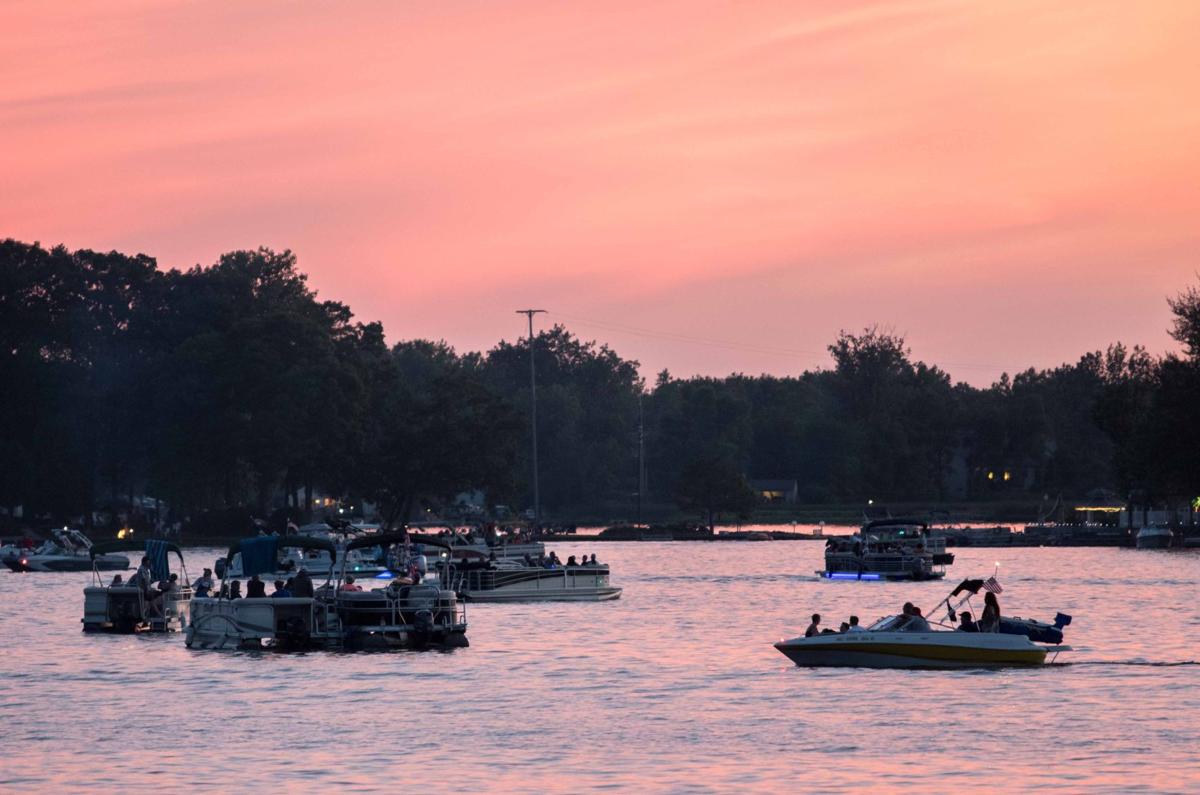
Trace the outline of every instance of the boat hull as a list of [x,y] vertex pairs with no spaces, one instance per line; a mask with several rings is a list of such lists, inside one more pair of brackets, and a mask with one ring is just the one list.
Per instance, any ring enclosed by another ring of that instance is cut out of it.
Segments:
[[609,601],[621,597],[622,588],[610,585],[609,570],[606,566],[586,566],[549,569],[539,567],[509,566],[498,568],[474,569],[454,571],[444,577],[444,581],[465,600],[476,602],[530,602],[553,601],[586,602]]
[[152,604],[137,587],[115,586],[91,586],[84,589],[84,616],[81,620],[84,632],[98,632],[116,634],[133,634],[143,632],[176,632],[184,630],[189,623],[191,592],[190,588],[182,589],[170,598]]
[[852,667],[898,669],[949,669],[1030,666],[1043,665],[1049,652],[1067,651],[1069,647],[1055,646],[1038,646],[1022,636],[987,633],[933,632],[927,633],[879,632],[865,632],[827,635],[781,641],[774,646],[797,665],[803,667]]
[[26,555],[5,558],[3,562],[13,572],[71,572],[96,570],[105,571],[118,571],[127,570],[130,566],[130,561],[126,556],[112,555],[98,556],[95,560],[95,566],[90,556],[60,555]]
[[1135,545],[1137,549],[1165,549],[1170,547],[1172,543],[1172,536],[1170,532],[1157,532],[1147,533],[1143,531],[1138,533],[1135,539]]
[[815,573],[824,579],[833,580],[856,581],[882,581],[893,582],[916,581],[939,580],[945,578],[945,572],[940,570],[926,571],[838,571],[820,570]]

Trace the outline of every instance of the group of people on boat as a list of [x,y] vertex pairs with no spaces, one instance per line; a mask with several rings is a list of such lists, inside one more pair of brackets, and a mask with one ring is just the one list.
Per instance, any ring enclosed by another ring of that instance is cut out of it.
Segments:
[[[975,621],[969,612],[963,611],[958,614],[959,623],[954,630],[968,632],[1000,632],[1000,607],[996,594],[989,591],[985,596],[985,606],[979,621]],[[920,608],[907,601],[902,608],[900,619],[895,625],[887,628],[889,632],[928,632],[932,629]],[[867,631],[859,625],[859,616],[850,616],[848,621],[842,623],[837,631],[820,627],[821,615],[814,613],[811,617],[811,622],[804,632],[805,638],[820,635]]]
[[180,589],[178,574],[172,573],[155,583],[152,576],[150,560],[148,556],[143,556],[136,571],[128,580],[124,580],[121,574],[115,574],[108,587],[129,587],[138,588],[142,593],[151,609],[162,615],[164,600],[179,593]]
[[[211,597],[216,596],[223,599],[312,597],[315,593],[311,577],[305,568],[301,568],[296,574],[286,579],[277,579],[273,581],[273,591],[268,594],[266,590],[266,583],[256,574],[247,581],[245,594],[243,594],[240,580],[232,580],[221,585],[219,590],[214,593],[214,586],[211,569],[205,568],[202,575],[192,585],[195,597]],[[353,577],[348,577],[348,583],[353,583]]]
[[522,559],[525,566],[550,569],[600,566],[594,553],[589,556],[585,553],[577,559],[575,555],[569,555],[565,565],[553,550],[548,554],[539,554],[536,558],[526,552]]

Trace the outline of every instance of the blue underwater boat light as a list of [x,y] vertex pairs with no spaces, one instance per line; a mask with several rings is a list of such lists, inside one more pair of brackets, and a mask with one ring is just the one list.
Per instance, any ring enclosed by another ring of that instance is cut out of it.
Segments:
[[847,580],[881,580],[880,574],[867,573],[861,574],[838,572],[825,574],[828,579]]
[[381,579],[385,580],[387,579],[391,579],[395,576],[389,571],[386,570],[375,575],[375,579]]

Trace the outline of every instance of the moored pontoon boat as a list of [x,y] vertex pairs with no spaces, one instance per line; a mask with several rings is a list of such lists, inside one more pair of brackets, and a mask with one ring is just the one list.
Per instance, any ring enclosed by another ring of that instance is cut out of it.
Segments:
[[[358,592],[343,585],[352,574],[342,562],[337,578],[331,577],[310,596],[228,598],[227,582],[216,597],[193,599],[192,622],[187,634],[188,647],[211,648],[318,648],[337,649],[454,647],[467,645],[465,610],[454,594],[425,579],[395,578],[385,587]],[[353,539],[341,550],[329,539],[295,536],[246,539],[230,548],[226,561],[241,553],[244,573],[275,573],[276,546],[324,551],[335,562],[358,549],[404,544],[407,537],[405,533],[388,533]]]
[[840,580],[882,580],[891,581],[940,579],[945,576],[945,566],[953,563],[954,555],[945,551],[945,538],[930,536],[927,522],[914,519],[883,519],[868,522],[859,533],[849,537],[827,539],[825,553],[825,569],[817,572],[822,578]]
[[610,585],[608,565],[560,566],[548,568],[510,560],[482,561],[475,563],[464,563],[461,557],[457,563],[439,565],[443,585],[455,591],[465,600],[480,602],[581,601],[606,601],[620,598],[622,588]]
[[85,632],[133,633],[138,632],[176,632],[187,627],[192,592],[180,548],[174,544],[160,539],[148,539],[143,544],[132,541],[118,541],[93,546],[89,552],[97,560],[105,554],[122,550],[144,549],[149,561],[152,582],[168,581],[170,576],[169,553],[173,553],[179,560],[182,581],[172,588],[161,590],[148,583],[134,582],[104,585],[99,568],[94,570],[93,585],[84,588],[84,615],[81,620]]

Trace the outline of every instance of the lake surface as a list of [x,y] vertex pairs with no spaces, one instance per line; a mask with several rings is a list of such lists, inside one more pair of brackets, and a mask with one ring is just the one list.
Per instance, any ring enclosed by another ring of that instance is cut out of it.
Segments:
[[[356,791],[834,791],[873,788],[919,792],[958,792],[983,784],[1008,792],[1045,787],[1064,792],[1200,791],[1200,554],[1079,548],[957,549],[958,559],[944,583],[898,584],[816,581],[823,548],[819,542],[589,543],[552,544],[560,556],[596,552],[626,591],[616,603],[469,606],[469,648],[446,652],[288,654],[190,651],[179,636],[92,636],[79,631],[86,574],[0,574],[0,790],[57,790]],[[867,623],[910,600],[929,609],[962,577],[988,575],[998,560],[1005,613],[1052,619],[1056,610],[1074,615],[1061,665],[1029,670],[918,672],[797,669],[771,643],[800,634],[814,610],[835,626],[853,612]],[[217,550],[192,550],[186,558],[192,578],[217,557]]]

